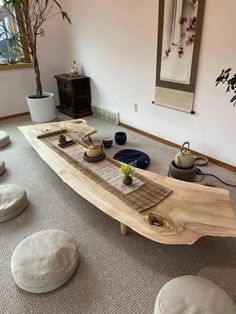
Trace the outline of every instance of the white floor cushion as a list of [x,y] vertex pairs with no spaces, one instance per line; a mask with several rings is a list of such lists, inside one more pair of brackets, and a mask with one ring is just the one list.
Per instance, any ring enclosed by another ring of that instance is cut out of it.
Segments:
[[0,148],[2,148],[6,146],[10,143],[10,138],[7,132],[0,130]]
[[7,185],[0,185],[0,222],[5,222],[10,220],[14,218],[20,214],[22,212],[23,212],[27,205],[28,201],[27,196],[25,191],[22,187],[18,185],[9,184]]
[[11,264],[11,269],[13,277],[17,285],[24,290],[33,293],[43,293],[55,290],[60,287],[69,280],[77,268],[79,261],[79,254],[77,244],[69,234],[63,231],[55,230],[45,230],[36,233],[23,240],[17,247],[12,255]]
[[4,173],[6,169],[5,164],[5,162],[0,160],[0,176]]
[[236,314],[236,307],[233,301],[226,293],[226,292],[214,283],[201,277],[191,276],[182,276],[174,279],[168,282],[160,291],[156,301],[154,314]]

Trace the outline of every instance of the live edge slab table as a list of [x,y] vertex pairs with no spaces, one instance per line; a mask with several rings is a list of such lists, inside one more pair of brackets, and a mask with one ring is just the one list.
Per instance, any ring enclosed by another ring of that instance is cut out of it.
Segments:
[[[150,183],[157,186],[162,186],[166,191],[170,191],[165,198],[156,205],[144,210],[136,210],[125,201],[125,193],[123,198],[119,197],[119,193],[113,193],[113,190],[95,180],[92,175],[88,176],[82,168],[77,166],[56,149],[49,145],[46,141],[47,137],[54,135],[54,140],[63,132],[76,141],[80,141],[96,132],[94,128],[87,125],[84,120],[72,120],[68,121],[37,125],[23,126],[19,128],[31,145],[45,162],[55,171],[57,175],[77,193],[108,215],[120,222],[121,229],[121,233],[125,235],[130,228],[145,237],[154,241],[166,244],[173,244],[177,245],[186,244],[191,245],[202,236],[236,237],[236,220],[227,190],[204,186],[198,184],[185,182],[166,177],[147,171],[136,169],[135,173],[138,178],[145,178],[143,188]],[[150,222],[150,217],[158,218],[154,223]]]

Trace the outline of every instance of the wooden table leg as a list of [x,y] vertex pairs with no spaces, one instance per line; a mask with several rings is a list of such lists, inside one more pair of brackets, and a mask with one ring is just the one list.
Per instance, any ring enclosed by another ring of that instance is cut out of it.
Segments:
[[122,235],[125,236],[128,234],[128,228],[125,224],[121,223],[120,224],[120,230]]

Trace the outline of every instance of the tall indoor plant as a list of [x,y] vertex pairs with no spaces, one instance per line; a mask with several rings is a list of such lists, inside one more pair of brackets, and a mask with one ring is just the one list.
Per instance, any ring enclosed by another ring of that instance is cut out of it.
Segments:
[[48,122],[56,119],[56,112],[52,93],[43,92],[38,56],[38,36],[41,34],[40,29],[44,23],[46,21],[57,14],[61,15],[63,19],[71,23],[70,17],[68,15],[62,8],[60,4],[57,0],[3,0],[4,6],[10,17],[18,26],[17,31],[9,28],[3,30],[11,36],[13,35],[17,40],[18,46],[24,51],[25,55],[28,55],[32,61],[36,80],[36,93],[33,95],[26,96],[30,112],[32,121],[38,123]]

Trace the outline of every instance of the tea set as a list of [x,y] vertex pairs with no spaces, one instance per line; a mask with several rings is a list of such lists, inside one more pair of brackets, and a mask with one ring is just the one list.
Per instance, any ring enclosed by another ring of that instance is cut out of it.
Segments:
[[[190,143],[186,141],[182,145],[179,152],[175,155],[173,160],[169,166],[169,176],[170,176],[176,179],[187,181],[192,180],[196,175],[198,170],[197,166],[202,166],[208,164],[208,159],[203,156],[194,157],[190,150]],[[105,153],[102,147],[108,148],[112,147],[113,143],[113,138],[104,138],[102,144],[93,143],[91,142],[84,154],[84,159],[89,162],[97,162],[105,159]],[[127,136],[125,132],[117,132],[114,137],[115,141],[118,145],[124,145],[127,140]],[[58,145],[62,148],[74,144],[74,141],[72,140],[67,141],[65,135],[60,135],[59,139],[59,143]]]
[[[88,146],[86,151],[84,154],[84,159],[88,161],[89,162],[97,162],[102,160],[105,158],[105,154],[103,150],[103,146],[106,148],[108,148],[112,147],[113,142],[113,138],[106,138],[104,139],[103,140],[103,145],[102,144],[98,144],[92,143]],[[121,145],[125,144],[127,140],[127,136],[125,132],[118,132],[116,133],[115,134],[115,142],[120,145]],[[66,147],[75,143],[73,140],[67,140],[65,135],[61,134],[59,137],[59,142],[58,146],[62,148]]]

